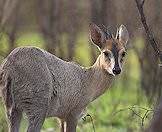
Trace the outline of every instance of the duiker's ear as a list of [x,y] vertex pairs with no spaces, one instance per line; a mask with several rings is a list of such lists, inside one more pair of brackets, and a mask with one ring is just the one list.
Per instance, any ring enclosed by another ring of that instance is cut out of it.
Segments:
[[117,36],[116,34],[117,40],[118,38],[120,42],[121,42],[126,46],[127,43],[129,39],[129,34],[125,26],[123,25],[121,25],[117,31]]
[[106,42],[106,38],[102,30],[95,24],[94,23],[90,23],[90,38],[92,42],[100,48],[102,48],[103,44]]

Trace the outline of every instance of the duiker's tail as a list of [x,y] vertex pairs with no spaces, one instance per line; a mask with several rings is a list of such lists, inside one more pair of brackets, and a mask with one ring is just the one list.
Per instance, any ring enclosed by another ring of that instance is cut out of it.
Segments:
[[2,93],[3,85],[3,74],[2,67],[0,67],[0,97],[2,97]]
[[2,97],[4,102],[7,109],[12,107],[13,103],[13,97],[12,99],[13,95],[12,96],[13,92],[12,94],[11,82],[12,80],[9,74],[8,73],[8,69],[6,68],[7,66],[6,67],[7,63],[7,59],[5,59],[0,66],[0,97]]
[[5,83],[6,77],[4,73],[5,73],[3,67],[6,61],[6,58],[2,63],[1,65],[0,63],[0,97],[2,97],[2,92],[5,86]]
[[2,76],[0,72],[0,97],[2,97],[2,85],[1,87],[2,83],[1,85],[2,81]]
[[10,108],[13,104],[12,94],[11,85],[11,80],[10,76],[8,76],[7,72],[3,71],[0,67],[0,97],[3,97],[4,102],[6,106],[6,108]]

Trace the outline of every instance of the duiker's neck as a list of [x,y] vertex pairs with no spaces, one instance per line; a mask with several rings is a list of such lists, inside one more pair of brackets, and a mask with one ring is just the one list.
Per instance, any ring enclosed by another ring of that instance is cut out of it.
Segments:
[[94,65],[89,68],[86,69],[87,76],[88,77],[84,79],[85,84],[86,82],[86,89],[88,94],[89,92],[91,100],[93,100],[97,98],[97,97],[101,95],[109,88],[112,83],[114,77],[112,75],[108,74],[109,73],[105,70],[103,68],[101,65],[101,60],[100,56],[99,56],[94,64]]

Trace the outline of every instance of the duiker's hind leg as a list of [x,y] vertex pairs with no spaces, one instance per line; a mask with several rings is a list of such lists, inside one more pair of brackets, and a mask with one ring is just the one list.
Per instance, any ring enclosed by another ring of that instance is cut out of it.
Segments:
[[29,126],[27,132],[40,132],[42,126],[45,119],[45,117],[42,117],[37,116],[33,117],[33,118],[29,120]]
[[19,110],[15,108],[10,108],[12,109],[7,109],[7,115],[9,127],[9,132],[19,132],[20,122],[21,122],[22,112]]
[[22,111],[21,111],[17,108],[16,107],[13,100],[12,96],[11,87],[11,79],[8,77],[7,81],[5,82],[4,87],[2,91],[2,94],[6,109],[6,110],[8,121],[9,132],[19,132],[20,123],[22,115]]
[[43,110],[43,112],[35,112],[29,113],[31,114],[26,116],[28,116],[28,120],[29,124],[27,132],[40,132],[42,126],[44,122],[46,115],[46,110]]

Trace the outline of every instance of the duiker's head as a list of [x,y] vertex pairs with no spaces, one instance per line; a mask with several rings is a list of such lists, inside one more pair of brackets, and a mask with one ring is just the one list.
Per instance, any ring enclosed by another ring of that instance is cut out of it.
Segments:
[[100,59],[100,66],[101,66],[110,74],[115,76],[116,75],[120,74],[122,70],[122,67],[125,55],[126,55],[126,45],[129,38],[129,35],[127,30],[125,26],[123,25],[121,25],[117,31],[116,37],[113,36],[110,32],[103,30],[93,23],[91,23],[90,26],[90,37],[92,41],[95,45],[97,45],[101,52]]

